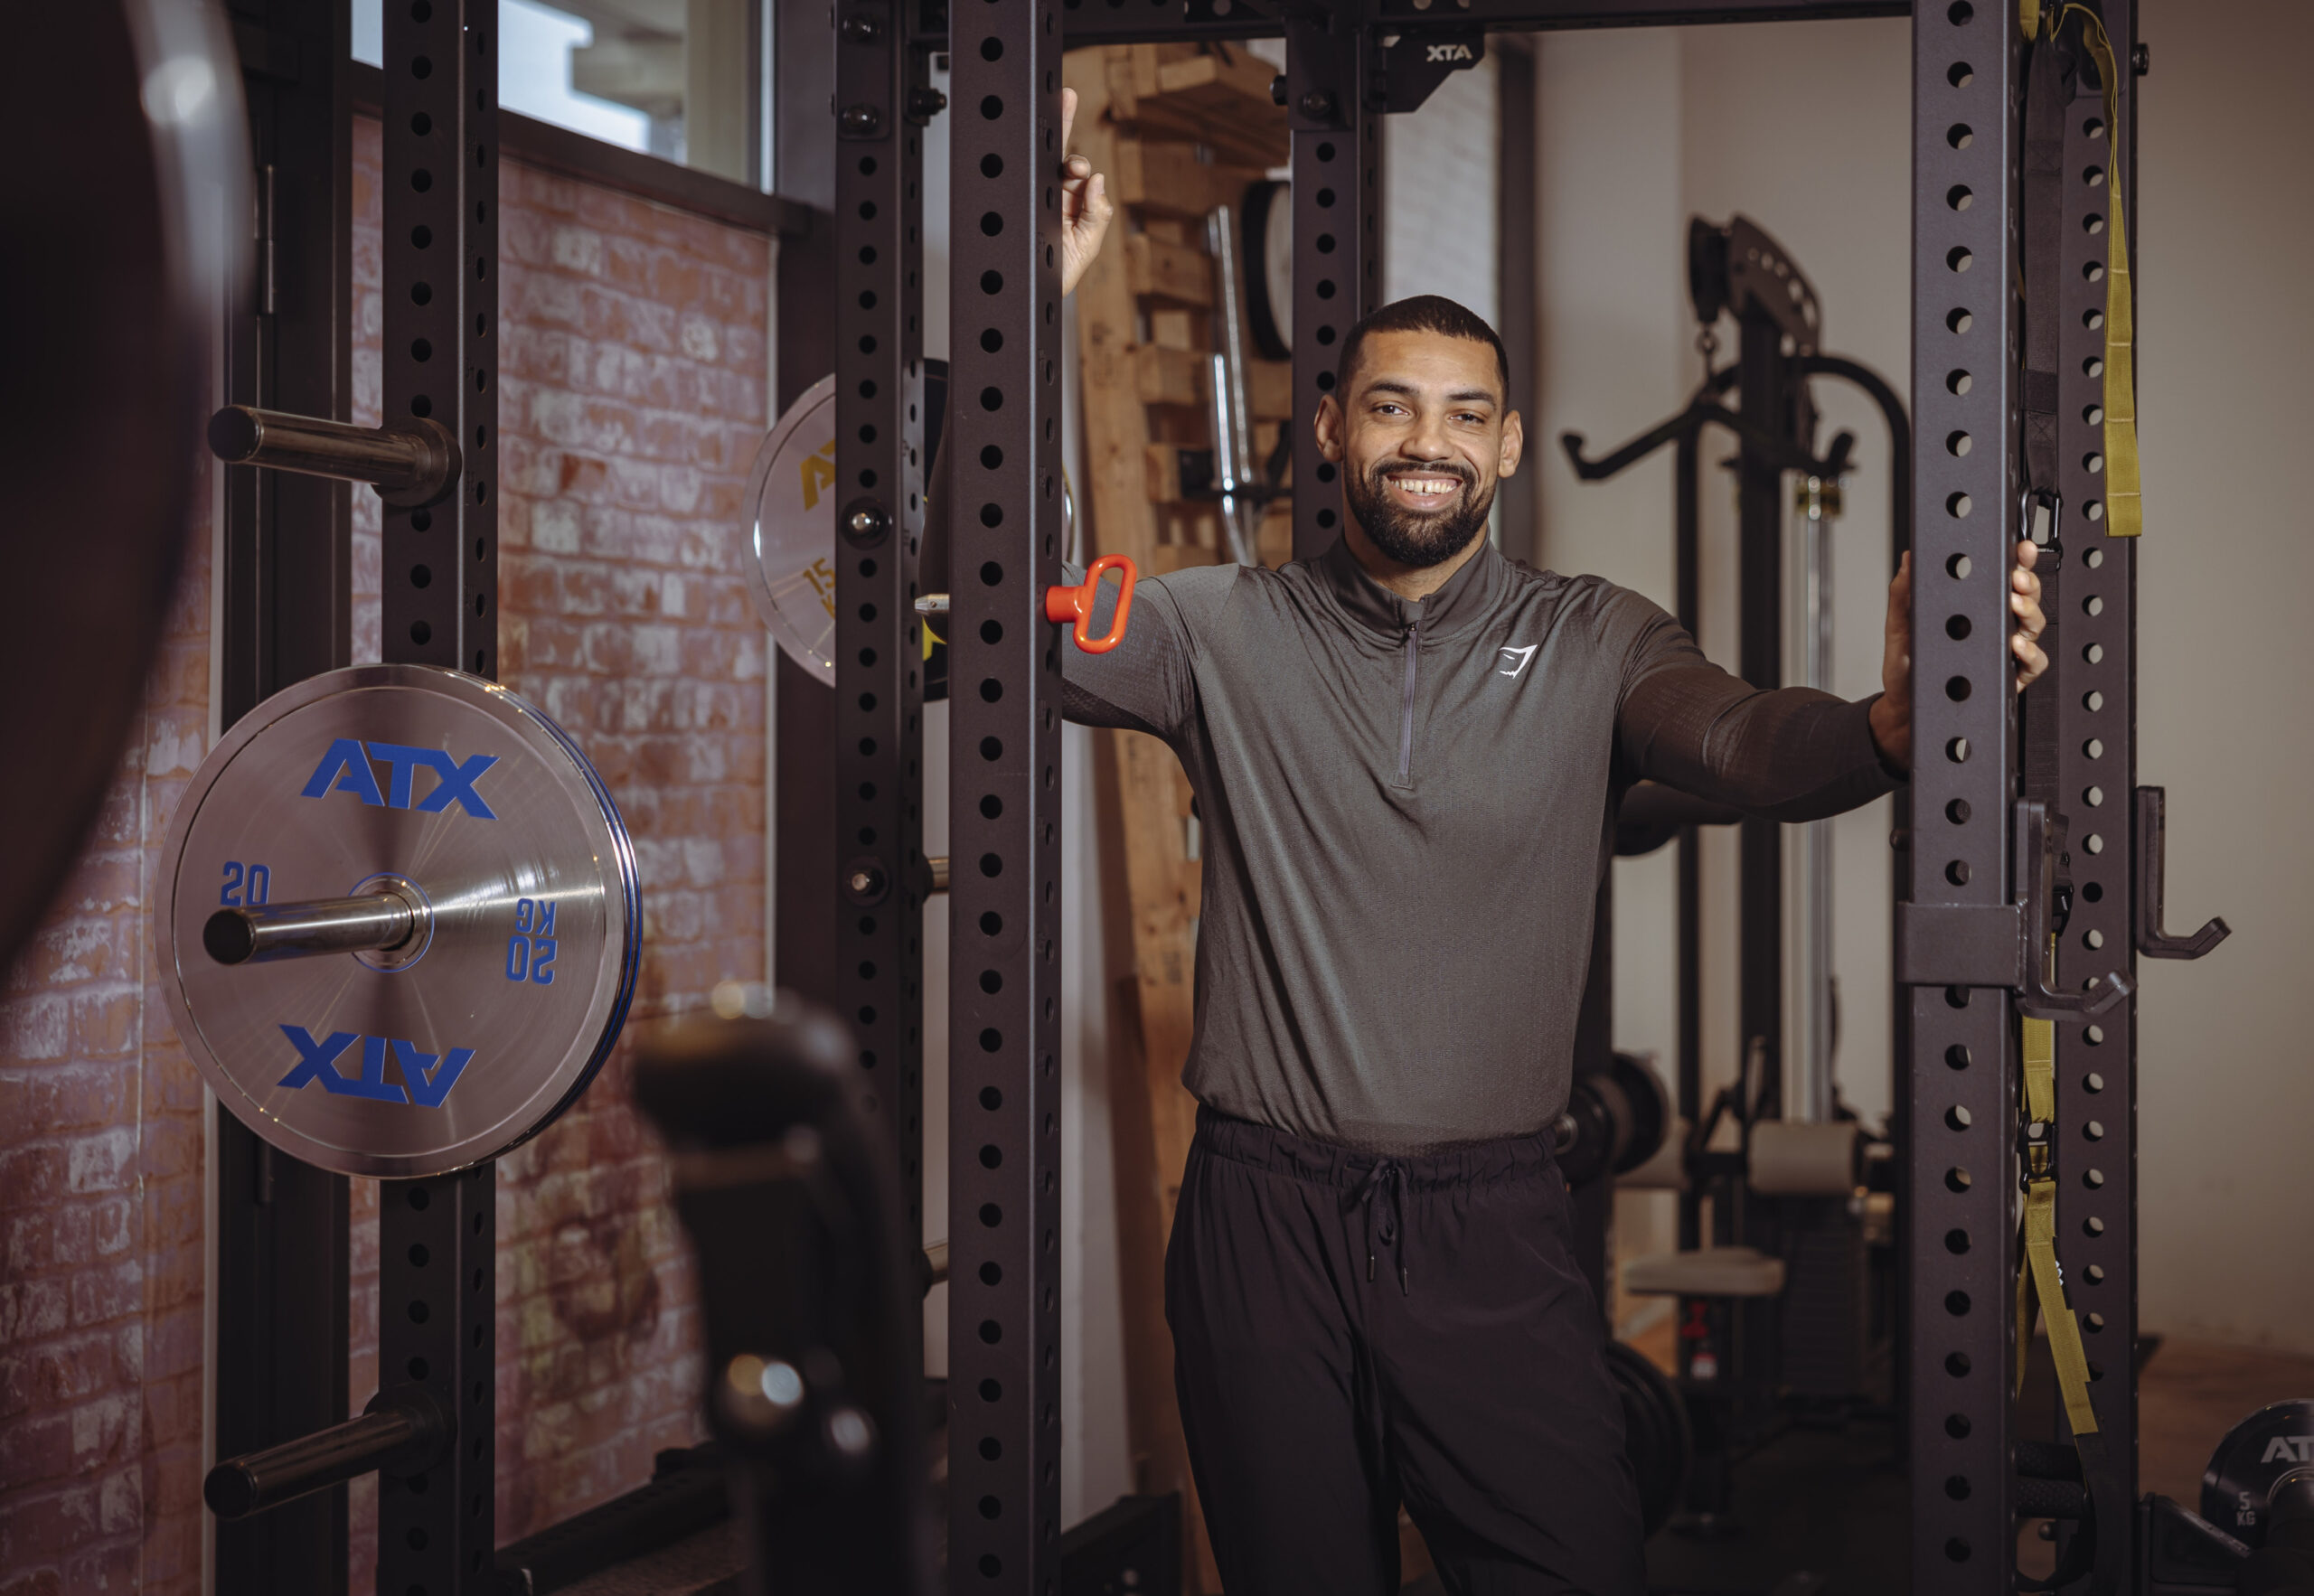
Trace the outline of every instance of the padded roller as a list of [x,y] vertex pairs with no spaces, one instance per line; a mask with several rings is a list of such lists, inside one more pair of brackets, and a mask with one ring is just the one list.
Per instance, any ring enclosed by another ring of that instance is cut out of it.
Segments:
[[1766,1196],[1850,1197],[1861,1184],[1859,1128],[1852,1122],[1802,1122],[1766,1121],[1753,1127],[1750,1140],[1748,1184],[1753,1191]]

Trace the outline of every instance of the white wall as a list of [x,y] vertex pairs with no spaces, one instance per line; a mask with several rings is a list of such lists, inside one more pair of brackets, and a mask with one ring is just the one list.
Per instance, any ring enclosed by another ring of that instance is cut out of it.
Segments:
[[2153,71],[2140,83],[2140,403],[2146,515],[2139,572],[2140,781],[2168,787],[2168,920],[2187,929],[2223,913],[2235,935],[2202,962],[2140,962],[2140,1312],[2149,1328],[2314,1352],[2314,1279],[2304,1266],[2314,1202],[2307,1169],[2314,1089],[2299,999],[2306,988],[2307,905],[2314,899],[2314,838],[2297,809],[2309,770],[2305,686],[2314,671],[2305,602],[2314,588],[2314,546],[2302,478],[2306,372],[2314,366],[2314,311],[2304,283],[2314,244],[2301,134],[2306,92],[2292,64],[2314,48],[2314,10],[2292,0],[2260,0],[2227,8],[2223,30],[2196,0],[2149,0],[2140,34],[2150,46]]
[[1491,52],[1472,68],[1452,73],[1416,112],[1385,118],[1381,133],[1383,214],[1382,302],[1434,293],[1454,300],[1492,323],[1500,305],[1497,183],[1499,128],[1496,57]]
[[[2202,964],[2140,964],[2141,1316],[2149,1330],[2314,1350],[2314,1285],[2294,1263],[2314,1203],[2300,1173],[2314,1094],[2293,1017],[2293,925],[2314,885],[2314,834],[2288,818],[2306,757],[2290,704],[2314,667],[2314,643],[2294,612],[2314,570],[2303,497],[2286,478],[2302,372],[2314,363],[2314,313],[2298,279],[2314,253],[2304,169],[2289,141],[2300,101],[2286,64],[2314,42],[2314,8],[2265,0],[2215,34],[2193,0],[2147,0],[2155,72],[2142,83],[2140,387],[2148,521],[2140,575],[2140,779],[2170,786],[2172,925],[2225,913],[2238,934]],[[1826,343],[1908,387],[1909,23],[1886,20],[1540,35],[1538,42],[1540,386],[1535,438],[1544,559],[1559,570],[1597,572],[1670,603],[1670,452],[1610,484],[1576,483],[1555,446],[1564,427],[1609,447],[1679,407],[1698,374],[1680,262],[1687,216],[1746,213],[1787,245],[1823,299]],[[1887,1105],[1886,804],[1838,821],[1837,966],[1846,1009],[1839,1076],[1845,1096],[1876,1118]],[[1856,431],[1860,462],[1838,538],[1836,688],[1850,697],[1875,690],[1885,596],[1886,449],[1877,416],[1848,390],[1819,384],[1827,427]],[[1670,1054],[1674,1037],[1670,856],[1617,864],[1617,1043]],[[1732,658],[1733,498],[1707,469],[1704,645],[1717,659]],[[1706,1079],[1727,1079],[1735,1068],[1733,932],[1706,940]],[[1627,1247],[1669,1245],[1667,1198],[1626,1196],[1618,1216]],[[1725,929],[1733,912],[1734,852],[1724,834],[1707,848],[1706,917]]]

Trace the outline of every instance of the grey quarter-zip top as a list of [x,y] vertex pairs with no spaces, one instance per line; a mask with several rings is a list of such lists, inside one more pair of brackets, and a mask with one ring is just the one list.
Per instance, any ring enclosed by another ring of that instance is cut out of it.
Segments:
[[1182,1079],[1192,1094],[1220,1112],[1322,1141],[1392,1154],[1421,1153],[1541,1130],[1565,1109],[1598,887],[1610,858],[1615,803],[1641,778],[1782,821],[1819,818],[1865,803],[1895,786],[1869,735],[1868,706],[1801,688],[1758,691],[1707,661],[1689,635],[1652,602],[1600,579],[1532,571],[1484,546],[1426,599],[1406,601],[1373,581],[1340,541],[1326,555],[1279,568],[1199,567],[1139,583],[1124,643],[1104,655],[1064,648],[1064,709],[1070,720],[1152,733],[1174,748],[1197,793],[1205,839],[1193,1038]]

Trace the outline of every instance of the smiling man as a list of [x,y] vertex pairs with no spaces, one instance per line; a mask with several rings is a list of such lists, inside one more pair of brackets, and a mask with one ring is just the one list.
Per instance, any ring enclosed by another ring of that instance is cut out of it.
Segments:
[[[1165,1267],[1179,1394],[1196,1478],[1225,1587],[1233,1592],[1379,1596],[1397,1588],[1397,1505],[1410,1509],[1453,1591],[1639,1596],[1644,1588],[1640,1518],[1595,1301],[1571,1253],[1567,1194],[1549,1132],[1569,1098],[1574,1031],[1618,800],[1641,778],[1782,821],[1827,817],[1888,793],[1909,766],[1909,568],[1891,587],[1882,694],[1853,703],[1803,688],[1758,691],[1717,667],[1658,606],[1597,578],[1538,572],[1502,558],[1484,537],[1497,483],[1520,465],[1524,429],[1505,402],[1509,360],[1493,329],[1453,301],[1424,296],[1384,306],[1350,331],[1314,428],[1340,482],[1344,533],[1323,556],[1279,568],[1201,567],[1143,584],[1123,645],[1100,656],[1065,649],[1065,710],[1074,721],[1151,732],[1177,751],[1200,802],[1205,850],[1193,1040],[1183,1079],[1201,1104]],[[2030,545],[2012,576],[2019,686],[2046,668]]]
[[[1124,642],[1106,654],[1062,649],[1067,718],[1162,737],[1187,770],[1205,824],[1193,1037],[1182,1080],[1200,1103],[1165,1266],[1178,1392],[1196,1483],[1225,1588],[1235,1596],[1387,1596],[1398,1589],[1397,1507],[1405,1502],[1453,1593],[1643,1596],[1642,1530],[1596,1302],[1572,1254],[1567,1194],[1550,1135],[1570,1096],[1574,1033],[1618,802],[1642,778],[1780,821],[1831,816],[1891,791],[1911,764],[1909,562],[1890,587],[1881,694],[1852,703],[1809,689],[1755,690],[1706,661],[1691,637],[1655,604],[1598,578],[1539,572],[1501,558],[1484,535],[1498,483],[1520,466],[1524,427],[1507,403],[1509,357],[1492,327],[1453,301],[1426,296],[1386,305],[1351,329],[1312,425],[1340,488],[1343,534],[1322,556],[1278,568],[1206,566],[1142,582]],[[1102,179],[1076,156],[1061,167],[1065,292],[1083,277],[1112,218]],[[2019,690],[2046,668],[2033,547],[2020,543],[2010,583]],[[928,503],[920,587],[947,589],[946,493]]]

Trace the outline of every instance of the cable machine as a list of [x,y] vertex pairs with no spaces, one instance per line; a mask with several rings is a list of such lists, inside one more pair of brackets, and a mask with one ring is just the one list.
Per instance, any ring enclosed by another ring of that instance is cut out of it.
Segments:
[[[1798,1036],[1786,1047],[1785,827],[1646,783],[1626,796],[1617,824],[1617,853],[1641,854],[1677,840],[1675,1147],[1641,1180],[1673,1183],[1678,1192],[1678,1252],[1632,1261],[1623,1281],[1632,1292],[1675,1298],[1675,1356],[1698,1448],[1685,1494],[1690,1530],[1722,1534],[1730,1507],[1732,1456],[1768,1433],[1783,1397],[1836,1410],[1881,1394],[1890,1332],[1888,1247],[1854,1194],[1864,1186],[1887,1192],[1895,1172],[1839,1103],[1832,1076],[1830,834],[1821,821],[1802,831]],[[1559,440],[1579,480],[1603,481],[1674,445],[1676,606],[1681,625],[1699,635],[1701,448],[1707,428],[1732,435],[1736,483],[1739,641],[1744,676],[1755,686],[1779,686],[1785,666],[1784,603],[1791,586],[1783,483],[1797,480],[1808,596],[1801,624],[1811,687],[1828,687],[1830,535],[1856,439],[1843,430],[1818,458],[1811,378],[1830,376],[1856,384],[1882,410],[1891,453],[1890,572],[1910,542],[1910,426],[1901,399],[1876,371],[1820,350],[1821,314],[1815,291],[1785,248],[1741,215],[1723,227],[1693,218],[1687,240],[1688,286],[1707,372],[1684,409],[1596,461],[1572,431]],[[1705,1103],[1701,1074],[1701,825],[1739,825],[1737,1080]],[[1603,886],[1586,1010],[1602,1016],[1578,1047],[1578,1077],[1606,1068],[1612,884]],[[1607,1301],[1607,1192],[1577,1194],[1594,1289]],[[1716,324],[1731,312],[1738,326],[1737,359],[1717,367]],[[1736,1148],[1715,1151],[1715,1131],[1731,1124]],[[1909,824],[1907,794],[1895,793],[1898,830]]]

